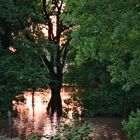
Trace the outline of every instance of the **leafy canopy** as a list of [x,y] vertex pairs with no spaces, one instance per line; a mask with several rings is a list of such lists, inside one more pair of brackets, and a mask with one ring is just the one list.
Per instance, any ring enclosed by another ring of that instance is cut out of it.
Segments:
[[71,8],[71,14],[67,17],[71,19],[71,22],[78,25],[74,32],[73,32],[71,44],[75,46],[77,50],[77,54],[76,59],[80,64],[89,59],[93,59],[97,60],[102,63],[106,62],[107,64],[106,68],[110,74],[112,83],[120,83],[123,89],[128,90],[133,87],[140,84],[140,40],[140,5],[139,0],[129,0],[125,1],[121,0],[116,1],[114,0],[87,0],[89,1],[81,0],[76,0],[72,2],[68,1],[69,10]]

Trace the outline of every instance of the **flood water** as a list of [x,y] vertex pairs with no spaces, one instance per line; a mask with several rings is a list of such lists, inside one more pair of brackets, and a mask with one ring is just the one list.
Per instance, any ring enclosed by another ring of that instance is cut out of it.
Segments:
[[[64,113],[66,110],[64,117],[58,118],[57,117],[55,113],[53,117],[48,116],[46,112],[46,108],[50,99],[51,95],[49,90],[36,91],[33,96],[32,92],[26,92],[23,94],[25,99],[24,102],[19,100],[18,102],[14,101],[13,102],[13,111],[14,109],[17,114],[12,118],[12,125],[10,126],[5,122],[0,121],[0,128],[5,127],[4,129],[7,129],[10,136],[18,136],[25,140],[29,138],[29,136],[33,135],[42,136],[40,140],[46,140],[45,136],[50,136],[55,134],[57,133],[57,129],[61,124],[66,123],[68,124],[73,122],[74,121],[73,116],[73,112],[77,111],[77,113],[81,114],[81,108],[77,106],[77,102],[73,101],[69,104],[66,104],[66,100],[70,99],[70,98],[73,93],[73,89],[72,91],[70,90],[62,89],[61,94],[62,101]],[[101,118],[98,117],[94,118],[89,118],[83,119],[79,118],[80,121],[85,120],[89,123],[92,124],[96,124],[97,128],[96,131],[97,133],[101,131],[103,132],[100,132],[106,136],[107,137],[102,136],[104,137],[100,140],[109,140],[110,135],[119,137],[123,140],[125,139],[124,136],[121,131],[121,123],[122,119],[120,118]],[[23,96],[18,96],[19,99],[23,98],[21,97]]]

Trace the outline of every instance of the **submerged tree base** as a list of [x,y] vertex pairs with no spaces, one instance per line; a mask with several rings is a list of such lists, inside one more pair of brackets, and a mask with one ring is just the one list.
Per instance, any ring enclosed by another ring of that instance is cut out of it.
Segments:
[[60,94],[60,90],[52,89],[51,88],[52,93],[51,98],[48,104],[47,109],[47,113],[52,116],[53,116],[56,111],[58,117],[62,116],[62,102]]

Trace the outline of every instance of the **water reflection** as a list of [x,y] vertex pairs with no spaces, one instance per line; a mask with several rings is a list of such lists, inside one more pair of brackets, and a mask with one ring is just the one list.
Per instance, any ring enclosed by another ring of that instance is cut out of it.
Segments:
[[[13,110],[15,110],[17,113],[17,117],[14,117],[13,120],[14,123],[13,126],[18,132],[20,137],[21,137],[24,139],[25,139],[32,134],[32,135],[45,136],[52,135],[56,134],[57,129],[62,122],[68,123],[72,122],[73,119],[72,114],[72,108],[70,108],[69,107],[64,101],[67,99],[70,99],[71,95],[74,92],[65,92],[65,90],[63,88],[61,93],[62,103],[67,112],[65,116],[65,118],[57,118],[56,114],[52,117],[47,116],[46,109],[47,106],[51,96],[49,90],[41,91],[37,91],[34,93],[30,92],[26,92],[23,94],[25,99],[25,101],[23,102],[12,102],[14,103]],[[73,102],[73,106],[77,104],[74,103]],[[45,140],[45,138],[42,138],[42,140]],[[70,105],[71,107],[72,105],[72,104]],[[68,108],[70,109],[67,109],[65,108]]]

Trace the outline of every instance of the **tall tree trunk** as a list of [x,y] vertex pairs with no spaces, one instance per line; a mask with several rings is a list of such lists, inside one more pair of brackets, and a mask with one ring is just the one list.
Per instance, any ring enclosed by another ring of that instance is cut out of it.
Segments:
[[54,116],[52,115],[56,112],[58,117],[62,116],[62,102],[60,93],[62,85],[62,80],[58,79],[60,80],[56,79],[58,80],[53,80],[53,83],[52,81],[50,85],[51,93],[51,98],[48,104],[47,111],[48,114],[52,116]]

